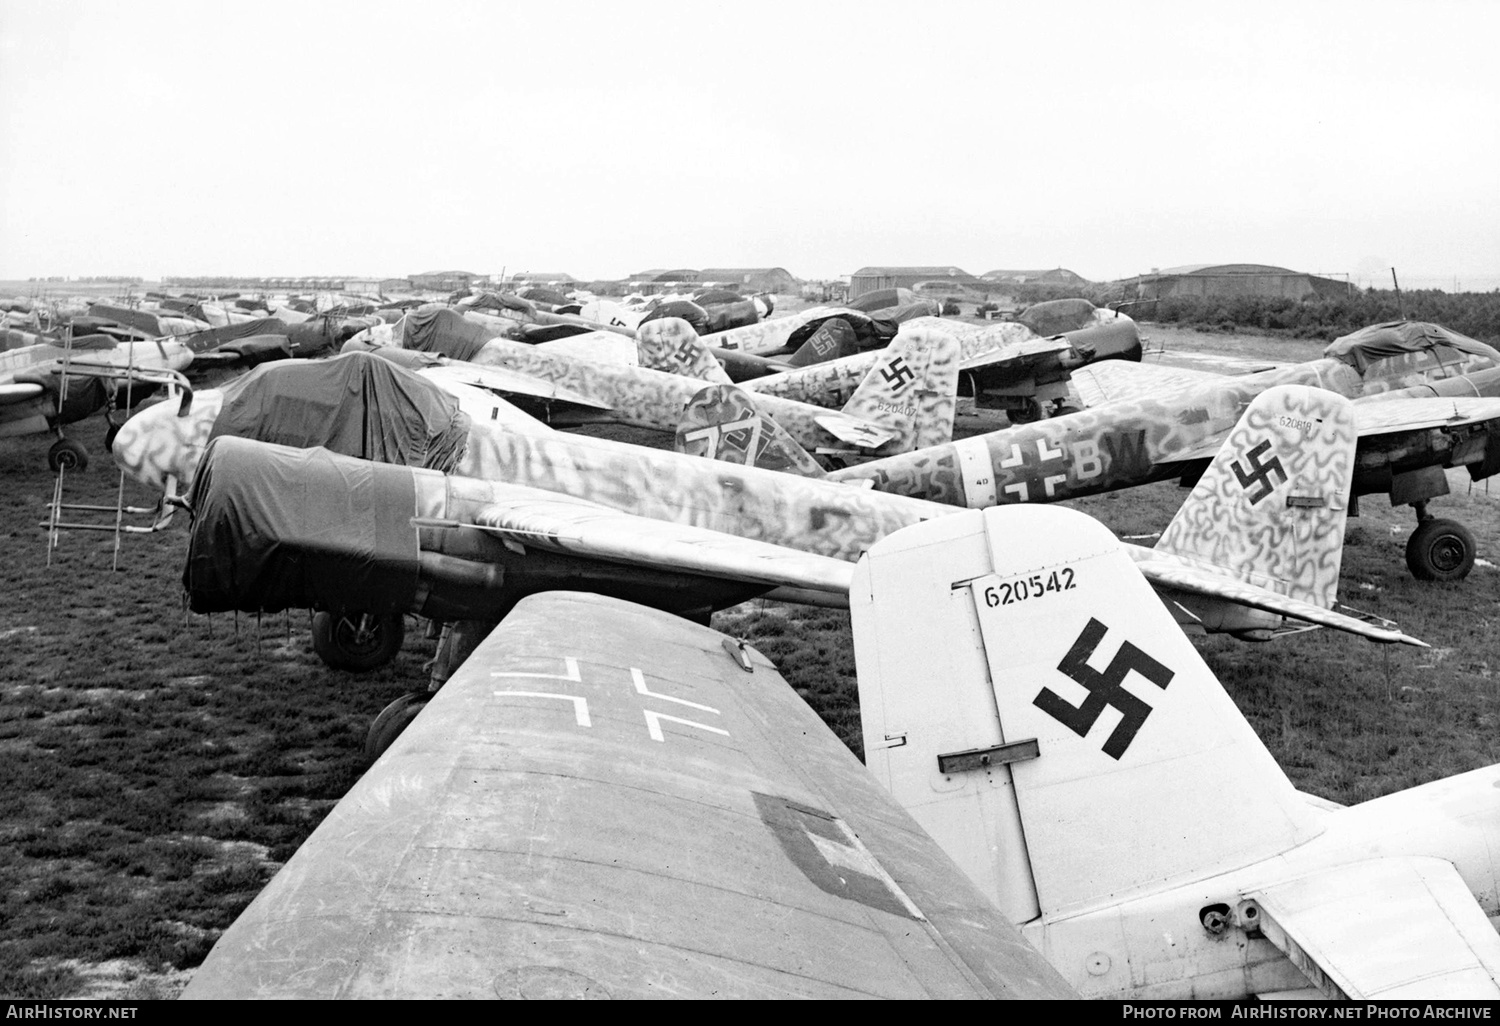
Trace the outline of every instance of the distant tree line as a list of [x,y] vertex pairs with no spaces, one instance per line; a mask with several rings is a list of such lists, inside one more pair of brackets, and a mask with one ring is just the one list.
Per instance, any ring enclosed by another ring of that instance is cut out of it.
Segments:
[[[1404,319],[1433,322],[1491,344],[1500,343],[1500,290],[1486,293],[1452,293],[1435,290],[1402,290],[1399,302],[1396,291],[1369,289],[1334,298],[1316,298],[1303,301],[1278,297],[1188,297],[1143,301],[1119,307],[1137,320],[1210,330],[1250,329],[1299,337],[1331,340],[1370,324]],[[1087,295],[1098,305],[1116,305],[1119,296]]]

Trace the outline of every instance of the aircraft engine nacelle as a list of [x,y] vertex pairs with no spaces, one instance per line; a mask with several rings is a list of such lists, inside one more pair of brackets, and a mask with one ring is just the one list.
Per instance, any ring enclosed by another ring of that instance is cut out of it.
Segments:
[[226,436],[214,440],[205,452],[188,501],[195,513],[183,581],[193,612],[274,611],[290,608],[326,610],[342,618],[361,613],[385,618],[411,613],[442,621],[467,620],[498,622],[524,595],[559,589],[592,592],[632,600],[696,619],[769,590],[769,586],[724,581],[686,573],[604,562],[518,544],[451,517],[449,479],[435,471],[371,462],[318,449],[296,449]]

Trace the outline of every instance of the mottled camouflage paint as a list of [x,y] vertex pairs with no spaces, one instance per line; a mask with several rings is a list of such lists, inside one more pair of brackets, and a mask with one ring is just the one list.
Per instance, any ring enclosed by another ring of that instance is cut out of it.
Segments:
[[826,477],[826,472],[773,421],[759,412],[746,394],[733,384],[707,386],[688,404],[674,441],[674,451],[699,457],[817,478]]
[[1156,551],[1214,567],[1240,580],[1330,608],[1337,595],[1344,527],[1353,477],[1357,432],[1352,402],[1322,389],[1295,386],[1270,389],[1254,399],[1156,546]]
[[563,434],[525,435],[476,423],[458,475],[527,486],[562,493],[652,519],[690,525],[852,561],[881,537],[912,523],[954,512],[951,507],[786,474],[663,451],[646,452],[634,446]]
[[[703,385],[701,381],[665,372],[563,358],[532,346],[496,338],[485,344],[474,360],[476,364],[503,367],[587,395],[608,406],[611,419],[639,427],[674,433],[686,406]],[[818,423],[818,419],[840,416],[818,407],[770,396],[756,396],[756,406],[789,433],[804,449],[847,448],[846,443]],[[908,429],[903,435],[870,449],[875,456],[911,450],[917,432]]]
[[1211,456],[1202,449],[1225,437],[1254,396],[1273,386],[1290,384],[1318,387],[1352,398],[1412,386],[1424,380],[1453,377],[1488,365],[1479,357],[1439,366],[1429,353],[1414,353],[1378,362],[1362,376],[1353,367],[1335,359],[1323,359],[1235,378],[1197,377],[1153,389],[1136,366],[1110,361],[1089,369],[1102,376],[1117,373],[1128,383],[1140,381],[1137,393],[1151,392],[1149,396],[1120,400],[1073,414],[850,467],[830,475],[839,480],[871,480],[879,490],[977,508],[1011,502],[1054,501],[1128,487],[1174,476],[1173,461]]
[[829,308],[815,307],[795,314],[702,336],[703,342],[712,347],[757,354],[769,353],[784,347],[790,335],[800,326],[815,317],[828,313]]
[[[741,383],[740,387],[761,394],[768,394],[836,409],[848,402],[870,371],[885,356],[885,350],[874,350],[807,367],[753,379]],[[934,317],[922,317],[902,325],[901,336],[918,331],[935,331],[954,336],[958,343],[958,369],[971,360],[1009,350],[1020,356],[1026,344],[1038,341],[1037,337],[1022,325],[1010,323],[984,328]]]
[[730,384],[730,378],[688,322],[680,318],[663,318],[643,323],[637,331],[636,342],[640,366],[687,377],[711,384]]
[[128,419],[117,432],[112,449],[113,459],[130,477],[155,489],[166,489],[169,479],[174,478],[184,487],[192,480],[223,403],[223,392],[217,389],[204,389],[194,393],[192,405],[187,415],[178,417],[178,403],[160,403],[144,408]]

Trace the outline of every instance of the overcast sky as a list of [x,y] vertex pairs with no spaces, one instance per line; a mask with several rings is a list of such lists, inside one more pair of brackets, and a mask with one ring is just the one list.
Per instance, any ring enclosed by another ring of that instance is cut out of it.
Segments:
[[1256,262],[1388,281],[1391,264],[1411,283],[1500,287],[1500,2],[1485,0],[986,2],[734,2],[411,0],[205,2],[0,0],[0,278],[52,275],[402,275],[434,269],[562,271],[583,278],[619,277],[650,267],[783,266],[799,277],[838,277],[870,264],[953,264],[971,272],[1064,266],[1097,281],[1193,262]]

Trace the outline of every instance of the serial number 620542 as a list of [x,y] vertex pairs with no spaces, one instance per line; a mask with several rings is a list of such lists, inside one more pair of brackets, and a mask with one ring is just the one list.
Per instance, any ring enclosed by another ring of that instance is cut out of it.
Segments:
[[1065,567],[1045,575],[1035,574],[1027,578],[1020,578],[984,588],[984,601],[989,608],[1037,598],[1075,588],[1073,568]]

